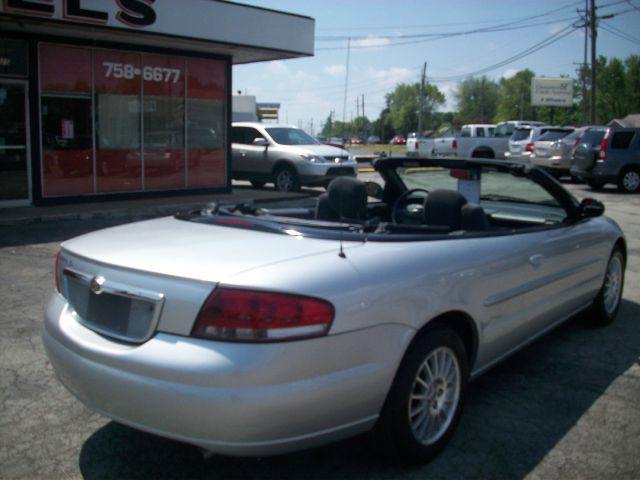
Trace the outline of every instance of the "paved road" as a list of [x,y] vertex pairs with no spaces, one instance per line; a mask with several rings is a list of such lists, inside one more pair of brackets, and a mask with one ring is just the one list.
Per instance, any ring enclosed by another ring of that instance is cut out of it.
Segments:
[[613,191],[594,194],[582,185],[567,185],[579,196],[594,196],[605,201],[608,213],[622,225],[628,237],[630,257],[624,299],[618,319],[609,328],[597,329],[577,317],[471,384],[466,410],[450,446],[429,465],[408,467],[390,464],[371,455],[360,438],[301,453],[269,458],[242,459],[214,456],[206,459],[197,448],[142,433],[121,426],[87,410],[58,383],[46,359],[40,339],[42,309],[53,287],[53,262],[59,241],[82,232],[118,223],[116,219],[69,221],[0,227],[0,479],[52,479],[171,478],[336,479],[515,478],[549,479],[593,478],[640,479],[640,216],[640,196],[619,195]]

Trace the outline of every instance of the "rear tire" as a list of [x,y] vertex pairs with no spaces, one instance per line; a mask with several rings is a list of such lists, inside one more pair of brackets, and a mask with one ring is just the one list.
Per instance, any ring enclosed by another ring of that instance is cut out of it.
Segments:
[[300,187],[298,176],[296,170],[290,166],[286,165],[277,168],[274,173],[274,181],[275,189],[282,192],[287,192],[298,191]]
[[624,283],[625,260],[622,250],[619,246],[615,246],[610,256],[602,287],[596,298],[586,314],[598,325],[604,326],[612,323],[616,316],[620,306]]
[[621,192],[628,193],[636,193],[640,191],[640,170],[633,168],[628,168],[623,170],[619,176],[617,182],[618,188]]
[[375,449],[382,449],[385,453],[409,462],[426,462],[435,456],[447,443],[453,434],[461,414],[469,371],[468,361],[464,345],[460,338],[453,330],[442,326],[426,331],[416,339],[407,352],[399,368],[375,428],[371,434]]

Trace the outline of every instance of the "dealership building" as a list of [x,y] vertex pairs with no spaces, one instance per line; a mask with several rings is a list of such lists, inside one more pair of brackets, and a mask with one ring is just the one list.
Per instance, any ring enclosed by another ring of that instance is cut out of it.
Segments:
[[308,17],[224,1],[205,0],[0,0],[0,206],[35,205],[157,195],[229,191],[231,184],[229,128],[231,120],[231,93],[232,65],[313,55],[314,20]]

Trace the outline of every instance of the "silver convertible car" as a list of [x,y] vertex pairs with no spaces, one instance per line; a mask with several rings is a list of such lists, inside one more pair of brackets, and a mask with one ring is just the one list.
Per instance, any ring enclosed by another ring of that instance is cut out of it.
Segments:
[[603,215],[604,205],[589,198],[579,202],[543,170],[499,161],[387,158],[374,161],[376,183],[346,177],[335,179],[312,207],[265,209],[250,203],[229,205],[213,202],[202,210],[106,229],[63,242],[56,262],[57,288],[46,307],[43,339],[50,361],[63,384],[89,408],[126,425],[228,455],[269,455],[310,447],[368,431],[383,449],[408,461],[427,461],[449,441],[461,415],[467,382],[578,312],[602,325],[612,322],[621,303],[627,248],[622,229]]

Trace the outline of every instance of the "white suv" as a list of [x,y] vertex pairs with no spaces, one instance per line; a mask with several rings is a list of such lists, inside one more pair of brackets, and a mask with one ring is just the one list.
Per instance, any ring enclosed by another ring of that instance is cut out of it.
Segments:
[[234,179],[251,181],[254,186],[259,188],[268,182],[273,182],[278,191],[294,191],[299,189],[301,185],[327,185],[333,179],[340,176],[356,177],[357,173],[357,163],[346,150],[320,143],[302,130],[296,127],[252,122],[233,122],[232,127],[232,174]]

